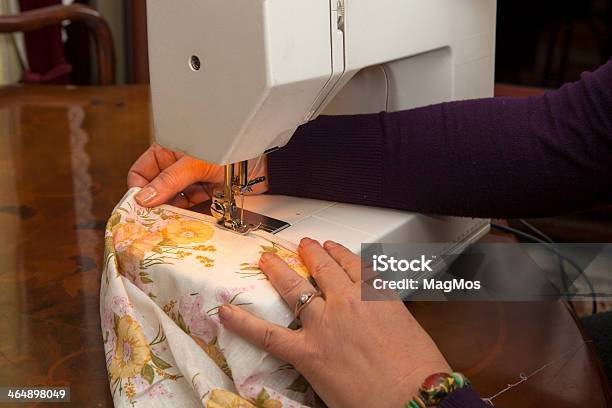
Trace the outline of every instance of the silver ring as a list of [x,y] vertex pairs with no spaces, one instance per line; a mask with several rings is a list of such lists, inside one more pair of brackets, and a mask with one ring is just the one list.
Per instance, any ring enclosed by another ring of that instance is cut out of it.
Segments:
[[303,309],[316,298],[319,297],[323,298],[322,292],[316,291],[318,292],[305,292],[301,294],[296,303],[294,309],[294,314],[296,319],[300,319],[300,315]]

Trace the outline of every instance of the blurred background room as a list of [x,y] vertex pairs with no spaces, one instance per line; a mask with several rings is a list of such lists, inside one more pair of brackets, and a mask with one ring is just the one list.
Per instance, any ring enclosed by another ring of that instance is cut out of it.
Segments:
[[[99,294],[105,223],[112,209],[125,192],[127,169],[149,145],[152,137],[147,36],[146,0],[0,0],[0,284],[3,288],[0,301],[0,383],[71,385],[75,401],[87,401],[96,406],[111,406],[100,331]],[[586,332],[598,342],[599,359],[595,352],[578,355],[574,365],[542,380],[542,387],[568,383],[567,375],[579,376],[580,387],[566,387],[574,401],[594,393],[610,395],[605,386],[592,391],[606,375],[612,380],[612,303],[602,301],[593,306],[590,302],[577,302],[570,308],[562,301],[536,309],[535,305],[458,306],[465,314],[445,304],[420,306],[421,314],[433,322],[427,328],[435,331],[453,358],[477,368],[481,380],[508,384],[515,379],[488,374],[511,372],[518,354],[526,366],[542,356],[542,350],[566,350]],[[498,0],[495,72],[495,96],[531,96],[579,79],[583,71],[596,69],[612,57],[612,0]],[[612,243],[612,205],[562,217],[521,220],[496,220],[498,224],[527,233],[543,241]],[[470,331],[453,323],[456,315],[469,322],[484,321],[475,337],[455,342]],[[593,275],[588,278],[598,287],[612,294],[612,273]],[[525,236],[497,233],[505,238],[523,240]],[[542,320],[551,322],[552,331],[541,325]],[[512,406],[544,406],[518,403]]]
[[[605,62],[612,52],[612,9],[610,0],[544,0],[535,2],[522,0],[498,0],[496,60],[496,81],[500,83],[547,88],[555,88],[568,81],[576,81],[582,71],[592,69]],[[7,84],[19,82],[64,83],[79,85],[97,84],[98,78],[93,47],[87,37],[87,31],[82,23],[65,21],[61,27],[50,27],[24,35],[18,32],[1,36],[1,84]],[[4,15],[54,5],[84,4],[96,8],[109,25],[114,40],[117,84],[148,83],[148,62],[146,32],[146,0],[1,0],[0,13]]]

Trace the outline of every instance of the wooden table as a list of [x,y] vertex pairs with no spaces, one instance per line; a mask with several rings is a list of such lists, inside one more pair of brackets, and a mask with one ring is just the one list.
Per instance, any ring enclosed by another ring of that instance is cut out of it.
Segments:
[[[72,387],[72,403],[56,406],[95,407],[112,406],[106,374],[99,321],[99,291],[104,224],[111,210],[126,190],[125,179],[129,166],[148,145],[151,132],[147,87],[139,86],[105,88],[13,87],[0,90],[0,305],[0,386],[63,385]],[[558,358],[562,358],[523,384],[495,400],[498,407],[605,407],[609,392],[589,344],[581,347],[583,337],[573,317],[561,302],[512,304],[494,303],[455,304],[445,303],[423,303],[411,305],[412,310],[437,342],[453,366],[469,375],[483,396],[489,396],[519,379],[521,373],[529,373]]]

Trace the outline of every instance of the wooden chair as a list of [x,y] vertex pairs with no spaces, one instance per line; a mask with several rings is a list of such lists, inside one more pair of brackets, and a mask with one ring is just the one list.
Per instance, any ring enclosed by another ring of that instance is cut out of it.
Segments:
[[98,11],[90,7],[78,3],[66,6],[62,5],[53,6],[27,11],[17,14],[0,16],[0,33],[7,33],[32,31],[49,26],[57,25],[66,20],[83,23],[91,33],[95,41],[97,53],[99,80],[100,85],[115,85],[115,54],[113,41],[109,25]]

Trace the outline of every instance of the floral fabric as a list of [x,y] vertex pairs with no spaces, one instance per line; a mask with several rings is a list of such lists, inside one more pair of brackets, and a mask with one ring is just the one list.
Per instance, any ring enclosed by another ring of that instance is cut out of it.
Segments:
[[258,316],[286,327],[293,321],[292,313],[256,265],[262,252],[271,251],[282,257],[302,276],[308,277],[308,273],[295,251],[295,246],[262,231],[242,236],[217,228],[211,217],[167,206],[150,209],[140,207],[132,198],[139,189],[131,189],[118,204],[108,222],[105,237],[105,265],[102,277],[101,296],[102,329],[109,379],[115,406],[237,408],[294,408],[312,404],[312,391],[301,375],[291,366],[278,360],[224,329],[218,319],[218,310],[221,304],[229,303],[242,306]]

